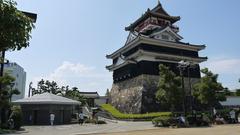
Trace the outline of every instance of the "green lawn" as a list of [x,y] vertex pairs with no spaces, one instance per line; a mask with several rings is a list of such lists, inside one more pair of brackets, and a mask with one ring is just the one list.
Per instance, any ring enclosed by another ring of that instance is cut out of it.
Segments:
[[104,104],[100,106],[102,107],[102,109],[112,114],[112,116],[118,119],[134,119],[138,120],[136,119],[152,120],[153,118],[166,116],[170,116],[171,114],[171,112],[158,112],[154,113],[138,114],[127,114],[119,112],[118,110],[111,105],[109,104]]

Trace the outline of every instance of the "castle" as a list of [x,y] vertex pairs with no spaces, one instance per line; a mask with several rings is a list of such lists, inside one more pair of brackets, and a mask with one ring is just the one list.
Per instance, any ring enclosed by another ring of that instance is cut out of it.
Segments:
[[167,66],[178,75],[180,75],[178,65],[181,60],[187,61],[195,64],[196,65],[183,73],[185,86],[189,86],[197,82],[201,76],[200,75],[200,68],[199,63],[206,61],[208,57],[200,57],[198,54],[199,51],[205,49],[206,45],[196,45],[182,42],[180,41],[184,38],[178,34],[179,28],[173,24],[180,20],[180,16],[171,16],[164,10],[160,2],[159,2],[156,7],[151,10],[149,9],[139,18],[132,24],[125,28],[125,30],[130,32],[125,45],[111,54],[106,56],[108,59],[112,59],[112,65],[106,67],[108,70],[113,72],[113,83],[110,95],[110,103],[122,112],[129,113],[141,113],[161,111],[161,107],[154,97],[157,90],[157,86],[159,79],[159,64],[163,64]]

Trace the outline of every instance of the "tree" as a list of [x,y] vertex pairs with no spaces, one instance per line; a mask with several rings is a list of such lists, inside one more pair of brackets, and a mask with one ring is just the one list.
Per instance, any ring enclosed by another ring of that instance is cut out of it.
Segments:
[[[2,53],[0,60],[1,65],[0,76],[3,76],[4,60],[5,55],[5,51],[10,50],[20,50],[29,46],[29,41],[31,37],[30,33],[34,27],[32,19],[28,17],[23,13],[16,8],[17,3],[11,0],[0,0],[0,53]],[[4,124],[5,120],[5,108],[1,108],[1,120]],[[4,90],[2,85],[5,85],[0,83],[0,88],[2,94]]]
[[240,96],[240,89],[237,89],[236,92],[236,96]]
[[69,89],[69,86],[63,86],[59,87],[57,83],[58,82],[46,80],[42,79],[38,82],[37,89],[33,88],[32,89],[32,95],[45,93],[46,92],[51,93],[56,95],[59,94],[64,97],[79,101],[84,105],[86,104],[86,98],[82,95],[81,94],[77,87],[72,87],[72,89]]
[[193,92],[194,97],[202,104],[209,108],[216,107],[214,106],[220,102],[218,101],[222,101],[226,100],[225,94],[223,91],[223,87],[221,83],[217,82],[218,76],[218,74],[213,74],[210,70],[209,72],[208,68],[205,68],[200,71],[205,75],[200,79],[200,82],[195,84],[193,88],[194,91]]
[[235,94],[235,93],[231,91],[227,88],[224,88],[223,90],[225,94],[225,96],[234,96]]
[[42,79],[38,82],[37,87],[36,91],[37,90],[35,93],[36,94],[40,94],[46,92],[47,90],[45,83],[45,80]]
[[1,122],[4,123],[5,123],[7,118],[6,115],[6,110],[10,108],[10,102],[12,95],[16,94],[20,94],[20,92],[16,89],[12,89],[12,84],[13,84],[15,80],[16,79],[11,76],[7,74],[3,75],[5,76],[0,77],[0,82],[1,86],[0,93],[0,100],[1,116]]
[[30,33],[34,27],[34,25],[32,19],[28,17],[23,13],[16,8],[17,3],[11,0],[0,0],[0,51],[13,50],[20,50],[29,46],[29,41],[31,37]]
[[[237,95],[235,96],[240,96],[240,89],[237,89],[235,93]],[[238,81],[240,84],[240,79]]]
[[109,97],[110,96],[110,92],[109,89],[107,89],[105,95],[105,96]]
[[12,96],[12,95],[16,94],[17,95],[21,93],[16,89],[12,89],[12,84],[14,84],[15,78],[14,78],[11,76],[7,74],[6,74],[2,77],[0,77],[0,83],[2,87],[1,86],[0,95],[0,108],[7,108],[11,106],[9,106],[10,104],[10,100]]
[[176,110],[179,105],[180,107],[183,102],[183,99],[184,93],[182,89],[181,88],[181,78],[176,76],[174,72],[173,72],[167,67],[161,64],[159,66],[159,71],[160,77],[159,79],[158,90],[156,93],[156,98],[160,103],[169,105],[170,106],[172,111]]
[[70,90],[66,91],[66,94],[63,96],[74,100],[76,100],[82,103],[82,105],[85,105],[87,102],[86,96],[85,98],[82,94],[81,96],[81,94],[77,87],[74,87]]
[[17,130],[19,130],[23,124],[23,117],[22,110],[20,106],[14,106],[11,108],[12,112],[10,116],[11,119],[13,119],[14,127],[13,128]]
[[54,94],[62,93],[61,94],[64,92],[64,89],[61,89],[66,87],[59,88],[58,84],[54,81],[45,80],[41,79],[38,83],[37,88],[38,89],[32,88],[32,95],[45,93],[46,92]]

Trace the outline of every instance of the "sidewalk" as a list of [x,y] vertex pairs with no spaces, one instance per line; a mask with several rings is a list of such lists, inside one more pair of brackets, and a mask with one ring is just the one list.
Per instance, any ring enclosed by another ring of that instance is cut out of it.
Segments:
[[85,124],[82,126],[81,126],[77,124],[69,125],[49,126],[28,126],[22,127],[26,129],[26,131],[24,132],[13,134],[12,135],[56,135],[72,135],[91,134],[107,133],[122,132],[126,132],[140,130],[156,129],[152,124],[151,122],[127,122],[119,121],[116,123],[108,122],[108,124],[99,125],[91,124]]

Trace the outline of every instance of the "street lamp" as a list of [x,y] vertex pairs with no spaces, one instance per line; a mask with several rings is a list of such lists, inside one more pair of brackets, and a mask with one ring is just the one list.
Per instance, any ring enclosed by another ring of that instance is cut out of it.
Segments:
[[[185,101],[186,97],[187,96],[189,100],[189,102],[190,112],[194,112],[192,111],[193,109],[193,101],[192,92],[191,81],[190,72],[190,68],[194,68],[192,67],[196,65],[196,63],[183,60],[182,59],[179,63],[178,61],[178,66],[180,70],[180,74],[182,78],[182,89],[184,93],[184,104],[183,103],[184,107],[184,112],[186,115],[186,111],[185,108],[186,110]],[[186,94],[184,88],[185,90],[184,85],[184,73],[185,69],[187,69],[187,73],[189,86],[189,93],[186,95],[185,94]]]
[[184,77],[184,72],[185,68],[189,65],[188,64],[186,61],[182,60],[179,62],[178,63],[178,67],[180,71],[181,80],[182,84],[183,99],[183,110],[185,117],[186,115],[186,107],[185,104],[186,106],[185,101],[185,96],[186,98],[185,92]]

